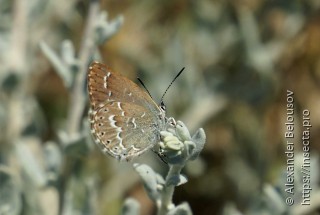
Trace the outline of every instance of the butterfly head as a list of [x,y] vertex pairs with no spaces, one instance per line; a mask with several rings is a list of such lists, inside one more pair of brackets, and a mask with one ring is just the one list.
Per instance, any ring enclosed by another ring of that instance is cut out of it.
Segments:
[[164,113],[166,113],[166,106],[163,101],[161,101],[159,106],[160,110]]

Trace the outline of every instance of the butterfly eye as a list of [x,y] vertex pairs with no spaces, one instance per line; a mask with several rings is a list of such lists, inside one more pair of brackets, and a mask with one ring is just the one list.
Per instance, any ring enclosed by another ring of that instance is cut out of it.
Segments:
[[166,111],[166,107],[163,101],[161,101],[160,105],[160,109],[164,111],[165,113]]

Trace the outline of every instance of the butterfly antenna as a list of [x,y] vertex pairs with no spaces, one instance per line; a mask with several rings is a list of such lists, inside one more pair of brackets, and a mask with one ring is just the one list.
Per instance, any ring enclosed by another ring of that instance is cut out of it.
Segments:
[[175,77],[169,85],[165,91],[163,95],[164,96],[162,96],[160,101],[162,102],[164,97],[168,90],[176,79],[178,78],[185,68],[184,66],[180,71]]
[[138,80],[145,89],[151,98],[153,99],[153,98],[148,90],[142,81],[138,76],[137,78]]

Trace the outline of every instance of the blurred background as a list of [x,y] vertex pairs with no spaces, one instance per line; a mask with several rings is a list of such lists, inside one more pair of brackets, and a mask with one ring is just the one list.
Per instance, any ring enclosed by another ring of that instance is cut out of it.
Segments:
[[[140,201],[142,215],[155,214],[155,207],[146,194],[137,173],[132,169],[132,163],[121,163],[101,153],[90,137],[87,119],[88,105],[85,76],[89,63],[93,60],[99,60],[135,82],[137,76],[142,79],[156,101],[160,99],[165,89],[182,67],[186,67],[184,73],[177,79],[164,98],[168,115],[184,122],[193,134],[201,126],[206,131],[207,141],[199,159],[189,163],[183,171],[190,181],[176,189],[173,200],[176,204],[187,201],[195,215],[278,214],[320,214],[319,164],[320,132],[320,2],[316,0],[174,0],[152,1],[104,0],[99,1],[81,0],[64,1],[60,0],[0,0],[0,214],[46,215],[65,214],[119,214],[124,201],[128,196]],[[294,107],[295,184],[294,206],[289,207],[284,200],[289,195],[284,191],[287,175],[285,124],[287,120],[287,90],[293,91]],[[302,124],[302,111],[309,109],[312,127],[310,131],[311,175],[311,206],[300,206],[301,200]],[[161,174],[166,175],[167,167],[151,152],[133,161],[148,164]]]

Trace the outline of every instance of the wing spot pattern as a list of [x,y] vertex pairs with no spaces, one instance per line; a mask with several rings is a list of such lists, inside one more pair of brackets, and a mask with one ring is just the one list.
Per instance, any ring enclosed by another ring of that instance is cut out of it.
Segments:
[[136,128],[137,126],[135,122],[135,118],[132,118],[131,123],[132,123],[134,127],[132,128]]
[[134,151],[138,151],[141,150],[133,145],[131,145],[131,147]]
[[117,102],[118,107],[122,112],[121,111],[121,116],[125,116],[125,112],[122,108],[121,106],[121,102]]
[[117,102],[117,105],[120,110],[123,110],[121,106],[121,102]]
[[[121,131],[119,131],[117,134],[116,138],[119,140],[119,145],[123,150],[127,150],[126,149],[123,145],[122,142],[122,138],[120,136]],[[119,129],[121,130],[121,128]]]
[[111,127],[116,128],[118,128],[115,123],[117,122],[114,120],[115,115],[110,115],[108,119],[109,119]]

